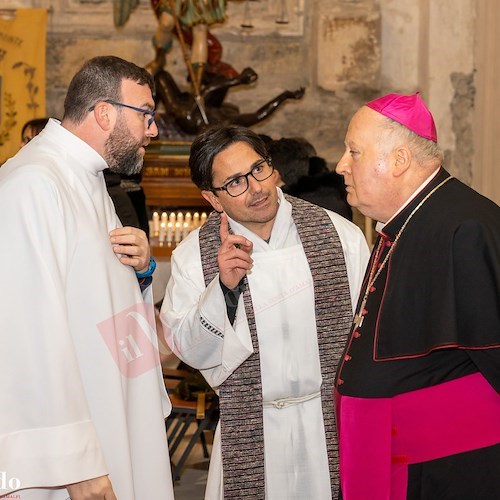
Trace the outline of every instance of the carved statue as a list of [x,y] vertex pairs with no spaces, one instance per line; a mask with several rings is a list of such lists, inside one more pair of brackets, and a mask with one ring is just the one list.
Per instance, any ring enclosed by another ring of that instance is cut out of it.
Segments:
[[[155,60],[149,65],[153,75],[164,67],[167,52],[172,48],[174,33],[178,38],[187,63],[195,94],[199,93],[203,77],[208,61],[210,47],[208,26],[223,22],[225,18],[225,0],[150,0],[153,9],[158,20],[158,25],[152,41],[156,51]],[[189,35],[191,48],[189,55],[184,44],[184,40]],[[189,30],[190,35],[186,34]]]
[[[300,99],[305,93],[304,87],[293,91],[286,90],[252,113],[240,113],[239,108],[232,104],[224,102],[229,88],[239,85],[248,85],[255,82],[258,77],[253,69],[247,67],[240,74],[230,65],[222,61],[222,45],[209,29],[210,25],[223,22],[225,18],[225,0],[150,0],[153,9],[158,20],[158,26],[152,40],[155,48],[155,59],[147,65],[147,69],[154,75],[157,93],[157,103],[164,104],[165,114],[159,114],[160,138],[162,134],[161,118],[166,118],[165,122],[172,121],[184,134],[197,135],[210,124],[239,124],[250,127],[270,116],[283,103],[289,99]],[[170,73],[165,69],[167,53],[171,50],[174,36],[178,39],[186,64],[193,92],[181,91]],[[115,23],[119,26],[124,24],[138,0],[115,0]]]
[[245,68],[240,74],[232,78],[226,78],[220,75],[215,75],[212,81],[204,85],[201,92],[205,112],[208,124],[206,123],[194,96],[189,92],[182,92],[179,88],[169,72],[162,70],[155,75],[156,91],[156,99],[163,104],[167,113],[173,116],[176,124],[186,133],[196,135],[205,129],[209,124],[240,124],[248,127],[260,122],[268,117],[277,110],[280,105],[289,99],[301,99],[305,91],[304,87],[294,91],[286,90],[262,106],[254,112],[248,113],[240,113],[239,108],[233,104],[224,102],[228,88],[238,85],[247,85],[256,81],[258,76],[252,68]]
[[[293,91],[285,91],[252,113],[240,113],[237,106],[224,102],[228,89],[237,85],[247,85],[257,81],[257,73],[248,67],[239,74],[233,67],[222,61],[222,46],[219,41],[209,30],[208,26],[225,20],[225,0],[150,0],[158,21],[158,27],[153,38],[156,54],[155,60],[147,66],[155,77],[157,92],[157,100],[163,104],[167,114],[172,115],[177,126],[187,134],[198,134],[210,124],[216,123],[225,124],[231,123],[251,126],[267,118],[287,99],[300,99],[304,93],[304,88]],[[165,70],[166,54],[171,48],[174,34],[179,40],[193,88],[193,93],[181,91],[170,73]]]

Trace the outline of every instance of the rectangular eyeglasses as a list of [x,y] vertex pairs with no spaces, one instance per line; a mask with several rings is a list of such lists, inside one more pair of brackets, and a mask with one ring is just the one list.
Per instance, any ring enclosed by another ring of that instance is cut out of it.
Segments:
[[[112,105],[128,108],[139,112],[145,115],[149,116],[147,124],[147,128],[149,129],[153,122],[155,118],[155,111],[153,110],[141,108],[136,107],[122,103],[112,100],[105,100],[100,102],[105,102]],[[93,111],[96,105],[91,106],[88,111]]]

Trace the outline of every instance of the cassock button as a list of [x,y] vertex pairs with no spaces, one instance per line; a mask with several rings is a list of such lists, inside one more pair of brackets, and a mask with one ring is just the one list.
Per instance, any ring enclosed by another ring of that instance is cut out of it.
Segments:
[[346,362],[347,361],[350,361],[352,358],[350,355],[346,354],[344,358]]
[[385,243],[386,246],[389,247],[393,244],[392,243],[390,240],[387,240]]
[[353,332],[354,339],[355,338],[359,338],[361,335],[357,330]]
[[373,286],[371,286],[369,291],[372,292],[373,292],[377,289]]
[[344,380],[343,380],[339,378],[338,381],[338,385],[340,385],[344,384]]
[[367,309],[363,309],[361,313],[362,316],[366,315],[368,312],[368,310]]

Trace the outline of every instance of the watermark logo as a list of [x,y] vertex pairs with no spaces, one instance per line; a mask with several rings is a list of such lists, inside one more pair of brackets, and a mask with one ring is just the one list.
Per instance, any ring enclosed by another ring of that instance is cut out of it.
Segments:
[[159,364],[159,356],[155,325],[154,307],[150,304],[140,303],[128,308],[105,321],[98,324],[97,326],[122,375],[129,377],[136,377],[152,369],[156,368]]
[[[21,488],[21,484],[19,479],[15,477],[8,477],[6,471],[0,471],[0,490],[17,490]],[[18,496],[12,495],[8,495],[1,498],[21,498]]]

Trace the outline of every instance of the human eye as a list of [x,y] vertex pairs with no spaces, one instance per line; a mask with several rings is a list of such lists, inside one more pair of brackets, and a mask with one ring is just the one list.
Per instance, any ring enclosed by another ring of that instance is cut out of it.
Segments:
[[256,165],[252,168],[252,173],[255,174],[261,174],[265,167],[265,163],[260,163]]
[[239,176],[228,182],[226,185],[227,188],[235,188],[241,186],[241,185],[243,182],[244,176]]

